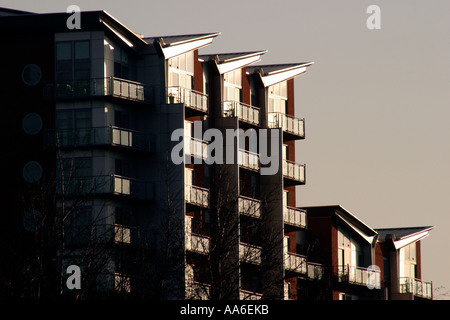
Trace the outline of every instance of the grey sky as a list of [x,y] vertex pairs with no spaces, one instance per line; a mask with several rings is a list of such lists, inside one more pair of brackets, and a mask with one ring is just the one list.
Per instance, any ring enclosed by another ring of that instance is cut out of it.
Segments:
[[[436,226],[422,246],[423,267],[422,278],[433,281],[434,289],[444,285],[450,292],[450,257],[448,229],[450,218],[446,200],[450,195],[450,59],[449,20],[450,4],[449,0],[400,0],[394,1],[376,0],[323,0],[319,1],[283,0],[175,1],[171,0],[155,1],[97,1],[75,0],[32,1],[2,0],[0,6],[38,12],[64,12],[69,5],[76,4],[83,10],[105,10],[131,29],[146,36],[212,32],[222,33],[204,53],[268,49],[261,63],[276,63],[314,61],[308,72],[296,79],[296,105],[299,116],[306,118],[306,139],[297,143],[297,161],[307,163],[307,184],[298,188],[298,199],[301,206],[340,204],[372,227]],[[381,30],[370,30],[366,28],[367,6],[375,4],[381,8]]]

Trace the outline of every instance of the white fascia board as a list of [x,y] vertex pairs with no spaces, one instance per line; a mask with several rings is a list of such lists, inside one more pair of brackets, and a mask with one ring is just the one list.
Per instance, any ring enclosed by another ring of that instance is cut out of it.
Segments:
[[201,39],[189,42],[174,45],[174,44],[171,45],[166,47],[162,47],[162,49],[165,59],[168,59],[196,49],[206,46],[212,43],[213,39],[211,38],[204,38],[206,39]]
[[414,242],[421,240],[425,238],[429,235],[427,231],[407,238],[394,241],[394,245],[396,249],[397,250],[402,248]]
[[263,82],[264,86],[267,87],[280,82],[297,76],[305,72],[306,72],[306,66],[290,70],[284,72],[276,73],[271,75],[271,74],[264,76],[261,77]]
[[222,74],[241,68],[249,65],[256,62],[260,61],[260,55],[255,55],[257,56],[254,56],[229,62],[221,63],[217,65],[220,74]]
[[127,46],[132,47],[134,46],[132,42],[128,40],[125,36],[121,35],[115,28],[111,26],[106,22],[102,19],[99,20],[108,28],[119,38],[124,42]]
[[371,245],[373,244],[373,239],[374,241],[375,236],[369,236],[367,235],[362,231],[351,223],[340,214],[337,212],[336,211],[336,215],[342,220],[351,228],[356,232],[365,240]]

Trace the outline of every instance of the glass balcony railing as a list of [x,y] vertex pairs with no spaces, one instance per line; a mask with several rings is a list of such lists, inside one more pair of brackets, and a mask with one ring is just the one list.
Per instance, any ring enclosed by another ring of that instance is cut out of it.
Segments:
[[433,299],[433,293],[432,282],[430,281],[424,281],[420,279],[419,279],[404,277],[400,278],[400,293],[410,293],[414,295],[414,296],[421,297],[427,299]]
[[353,284],[365,286],[371,286],[374,288],[380,288],[381,283],[380,272],[376,270],[362,267],[346,265],[342,266],[338,266],[338,278],[339,282],[347,282]]
[[285,224],[287,224],[299,227],[306,228],[306,211],[301,209],[291,207],[287,206],[283,206],[283,219]]
[[82,128],[61,130],[50,131],[46,132],[45,142],[45,146],[49,148],[68,148],[79,147],[102,146],[112,146],[123,147],[148,152],[152,151],[152,140],[150,135],[137,131],[111,126],[107,126],[103,127]]
[[301,183],[305,183],[305,166],[304,164],[300,164],[287,160],[283,159],[283,176],[292,180],[294,180]]
[[254,199],[242,196],[240,196],[238,200],[239,209],[239,213],[242,214],[250,216],[256,218],[260,218],[261,214],[261,201],[259,200]]
[[208,112],[208,96],[200,92],[195,91],[191,89],[180,87],[167,87],[167,103],[170,104],[182,103],[186,106],[193,109],[206,113]]
[[259,155],[260,154],[249,151],[241,149],[239,149],[238,154],[238,164],[241,166],[250,170],[257,171],[260,169],[259,156]]
[[81,195],[85,196],[92,195],[101,195],[106,194],[126,196],[132,198],[147,200],[152,200],[154,191],[152,182],[143,181],[117,175],[99,175],[101,176],[81,177],[66,177],[64,181],[58,180],[57,183],[57,194],[60,196],[77,196]]
[[303,138],[305,137],[305,126],[304,119],[297,118],[293,116],[287,114],[281,113],[268,113],[268,128],[281,128],[283,131],[297,136]]
[[261,264],[261,247],[244,243],[240,243],[239,246],[239,257],[241,261],[253,264]]
[[208,189],[192,185],[186,185],[185,188],[185,200],[186,202],[194,205],[203,207],[207,208],[209,205],[209,191]]
[[260,112],[259,108],[236,101],[224,101],[222,104],[222,117],[236,117],[240,120],[254,125],[260,125]]
[[118,244],[123,244],[134,245],[138,244],[139,240],[139,229],[135,227],[128,226],[119,224],[114,224],[114,242]]
[[132,101],[145,102],[150,102],[146,98],[147,93],[145,85],[141,83],[124,79],[113,77],[107,77],[103,78],[96,78],[79,80],[63,81],[46,82],[44,86],[44,97],[48,99],[63,99],[106,96],[116,97]]

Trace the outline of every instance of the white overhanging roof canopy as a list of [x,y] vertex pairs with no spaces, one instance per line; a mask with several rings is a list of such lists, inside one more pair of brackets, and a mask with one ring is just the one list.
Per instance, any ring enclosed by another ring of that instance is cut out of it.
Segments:
[[188,35],[173,36],[159,37],[157,38],[160,45],[165,59],[169,59],[182,54],[208,45],[212,43],[214,37],[220,35],[220,33],[208,33],[210,34]]

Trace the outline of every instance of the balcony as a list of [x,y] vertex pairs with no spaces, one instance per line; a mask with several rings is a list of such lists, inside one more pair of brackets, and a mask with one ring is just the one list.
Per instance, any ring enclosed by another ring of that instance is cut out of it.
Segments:
[[187,88],[179,87],[167,87],[167,104],[175,104],[182,103],[187,107],[203,113],[208,113],[208,99],[207,95]]
[[290,271],[298,273],[305,274],[307,273],[307,266],[306,257],[298,254],[297,253],[287,252],[285,250],[284,257],[284,267],[286,271]]
[[210,238],[207,236],[191,233],[193,232],[186,232],[185,235],[185,250],[202,254],[208,254],[210,250]]
[[256,218],[260,218],[261,214],[261,204],[260,200],[258,200],[242,196],[240,196],[238,200],[239,209],[239,213],[245,215]]
[[306,211],[301,209],[291,207],[287,206],[283,206],[283,220],[285,224],[302,228],[306,228]]
[[244,243],[240,243],[239,246],[239,257],[240,261],[252,264],[261,264],[261,247],[248,244]]
[[117,175],[99,175],[101,176],[81,177],[67,177],[66,181],[57,181],[57,194],[60,196],[67,196],[110,195],[117,195],[144,200],[152,200],[154,191],[152,182],[143,181]]
[[412,294],[417,297],[420,297],[426,299],[433,299],[433,290],[431,281],[424,281],[420,279],[401,277],[400,280],[400,293],[408,293]]
[[239,149],[238,154],[238,162],[239,166],[254,171],[259,171],[260,167],[259,158],[259,154],[249,151],[241,149]]
[[324,266],[321,264],[309,262],[307,262],[307,275],[308,279],[315,280],[322,280],[324,272]]
[[95,78],[82,80],[45,82],[44,87],[44,98],[49,99],[74,99],[92,97],[96,97],[109,96],[131,101],[148,103],[150,99],[146,98],[147,94],[146,86],[141,83],[114,77],[106,77],[104,78]]
[[338,282],[346,282],[352,284],[371,287],[374,288],[380,288],[381,282],[380,272],[374,269],[367,268],[354,266],[345,265],[343,266],[338,266]]
[[300,164],[287,160],[283,159],[283,176],[297,183],[304,184],[305,182],[305,164]]
[[120,147],[145,152],[151,152],[153,149],[151,136],[137,131],[111,126],[107,126],[103,127],[81,128],[74,129],[50,131],[46,132],[45,143],[45,147],[50,148],[70,148],[81,147],[104,146]]
[[241,289],[240,290],[240,295],[239,299],[242,300],[261,300],[263,295],[260,293],[253,292]]
[[208,154],[207,155],[208,142],[195,138],[187,136],[185,138],[185,154],[201,159],[205,160],[207,158]]
[[187,203],[198,206],[206,208],[209,206],[209,191],[208,189],[192,185],[186,185],[185,188],[185,199]]
[[295,136],[301,138],[305,138],[305,124],[304,119],[297,118],[293,116],[287,114],[281,113],[268,113],[268,128],[281,128],[284,132]]
[[188,300],[209,300],[210,297],[211,285],[192,280],[186,280],[185,283],[185,299]]
[[236,101],[224,101],[222,104],[222,117],[237,117],[241,121],[248,123],[252,125],[259,126],[260,122],[260,112],[259,108]]
[[119,244],[135,245],[138,243],[139,239],[139,232],[138,228],[134,227],[127,226],[119,224],[114,224],[114,243]]

